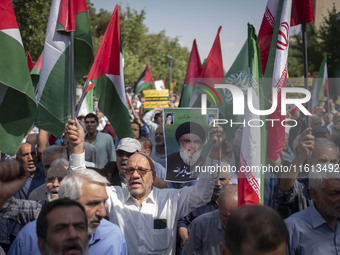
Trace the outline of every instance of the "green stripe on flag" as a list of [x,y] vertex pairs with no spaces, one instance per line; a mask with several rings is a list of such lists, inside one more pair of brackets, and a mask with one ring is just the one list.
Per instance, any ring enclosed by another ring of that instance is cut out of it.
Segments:
[[[132,134],[130,125],[125,124],[130,122],[129,115],[127,107],[123,104],[119,95],[115,88],[115,87],[111,80],[105,75],[97,77],[97,79],[92,81],[95,86],[95,94],[98,99],[98,107],[105,115],[109,120],[115,131],[118,137],[131,137]],[[117,116],[120,116],[118,120]]]
[[33,123],[35,118],[36,104],[35,98],[27,64],[24,50],[21,44],[12,37],[0,31],[0,39],[2,47],[0,47],[0,76],[0,141],[0,151],[11,155],[15,154],[23,138]]

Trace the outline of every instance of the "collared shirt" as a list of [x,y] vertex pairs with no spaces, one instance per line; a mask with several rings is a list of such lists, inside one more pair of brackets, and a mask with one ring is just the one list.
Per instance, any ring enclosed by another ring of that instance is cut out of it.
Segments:
[[201,215],[205,214],[209,212],[216,211],[214,210],[218,209],[218,206],[214,200],[211,200],[210,202],[203,206],[197,208],[193,211],[184,217],[182,217],[179,221],[178,219],[177,227],[183,227],[187,228],[190,233],[190,225],[193,221],[194,220]]
[[187,240],[183,249],[183,255],[195,255],[199,254],[210,255],[219,255],[219,243],[224,242],[224,232],[220,218],[218,209],[213,211],[203,214],[198,217],[192,222],[191,227],[191,231],[188,240]]
[[[196,185],[191,187],[185,187],[181,189],[158,189],[154,187],[148,197],[143,200],[142,205],[139,205],[138,201],[130,195],[129,189],[116,186],[107,187],[107,192],[109,197],[106,203],[106,207],[110,221],[118,225],[121,229],[126,239],[128,251],[129,254],[173,254],[175,250],[175,245],[177,228],[176,227],[178,219],[192,211],[196,208],[209,202],[212,196],[215,179],[210,173],[204,173],[200,175]],[[84,165],[83,154],[72,154],[70,157],[70,168],[73,170],[80,170]]]
[[[100,164],[100,168],[101,167],[105,166],[107,162],[112,161],[116,161],[116,155],[115,146],[114,146],[112,137],[108,134],[102,133],[103,132],[98,132],[95,138],[92,142],[91,144],[95,146],[98,154]],[[87,134],[86,133],[85,140],[87,142],[88,142],[87,138]]]
[[311,255],[340,255],[340,219],[338,222],[336,230],[333,229],[320,214],[315,207],[314,202],[310,207],[289,217],[285,221],[289,234],[289,241],[287,254],[294,255],[292,254]]
[[[118,226],[104,219],[102,219],[96,233],[89,235],[89,246],[88,255],[123,255],[127,254],[126,243],[121,231]],[[8,253],[8,255],[39,255],[41,254],[38,247],[38,240],[36,232],[36,221],[34,221],[29,223],[21,230],[16,238],[12,244]]]
[[166,154],[162,155],[161,155],[156,151],[156,147],[154,146],[151,153],[150,157],[156,162],[157,162],[163,166],[164,168],[166,165]]

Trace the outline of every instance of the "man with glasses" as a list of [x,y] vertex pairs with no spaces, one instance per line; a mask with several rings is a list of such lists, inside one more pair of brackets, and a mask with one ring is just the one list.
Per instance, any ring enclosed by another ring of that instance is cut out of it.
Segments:
[[[190,212],[194,209],[210,201],[214,186],[215,179],[214,176],[208,173],[201,173],[195,186],[178,189],[160,189],[153,187],[155,176],[155,169],[153,161],[148,155],[136,151],[128,160],[125,169],[125,174],[127,183],[127,187],[123,187],[113,186],[107,187],[107,192],[108,198],[105,205],[110,221],[118,225],[121,229],[125,237],[129,254],[173,254],[175,249],[176,231],[177,220]],[[76,126],[73,126],[74,120],[69,120],[66,129],[73,154],[70,155],[70,169],[80,171],[86,171],[84,163],[83,137],[81,128],[78,122]]]
[[176,130],[175,136],[178,143],[180,147],[180,151],[170,154],[167,158],[167,179],[171,180],[182,181],[186,181],[190,178],[194,178],[198,176],[192,176],[193,169],[190,167],[199,166],[204,163],[204,159],[201,155],[202,145],[205,141],[206,135],[203,127],[198,124],[194,122],[185,122],[179,126]]

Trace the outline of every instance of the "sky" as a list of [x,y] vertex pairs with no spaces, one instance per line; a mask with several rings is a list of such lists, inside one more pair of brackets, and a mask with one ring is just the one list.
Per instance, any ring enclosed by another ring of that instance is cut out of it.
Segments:
[[98,13],[101,8],[112,12],[117,3],[124,8],[127,6],[138,11],[144,9],[146,12],[145,25],[149,29],[149,33],[158,33],[163,30],[168,37],[173,38],[178,38],[181,45],[191,50],[193,40],[196,39],[197,44],[200,56],[202,62],[208,55],[216,35],[219,26],[223,26],[220,34],[223,62],[224,69],[227,72],[241,49],[247,37],[247,23],[253,24],[258,34],[267,2],[267,0],[183,0],[126,0],[119,2],[112,0],[91,0]]

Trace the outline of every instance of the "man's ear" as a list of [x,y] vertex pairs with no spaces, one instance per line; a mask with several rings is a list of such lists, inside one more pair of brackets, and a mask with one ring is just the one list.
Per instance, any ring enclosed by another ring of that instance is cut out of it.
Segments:
[[45,240],[40,237],[38,237],[38,247],[40,251],[41,254],[44,255],[44,244]]

